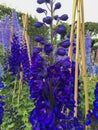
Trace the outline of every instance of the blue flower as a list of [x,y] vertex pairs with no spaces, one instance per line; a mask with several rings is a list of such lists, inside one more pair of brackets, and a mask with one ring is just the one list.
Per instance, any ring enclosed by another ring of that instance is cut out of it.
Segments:
[[43,23],[41,22],[35,22],[34,25],[35,27],[39,28],[43,26]]
[[46,10],[39,7],[40,8],[38,8],[35,10],[39,13],[42,13],[46,11]]
[[97,108],[98,108],[98,100],[95,100],[93,103],[94,107]]
[[44,41],[44,37],[43,37],[39,35],[35,35],[34,38],[35,41],[37,42]]
[[13,75],[19,74],[19,73],[21,69],[21,64],[20,66],[21,62],[20,53],[20,48],[19,37],[15,35],[13,35],[13,37],[11,45],[11,52],[8,58],[9,64],[10,73],[11,71]]
[[53,45],[50,43],[48,43],[44,45],[44,50],[46,54],[47,54],[51,53],[53,49]]
[[57,54],[63,56],[67,54],[66,51],[67,50],[63,47],[59,47],[57,50]]
[[42,4],[46,1],[44,0],[37,0],[38,5],[39,4]]
[[37,46],[36,45],[33,49],[33,54],[36,54],[42,52],[42,48]]
[[61,24],[57,26],[56,31],[58,34],[64,34],[66,29],[64,25],[65,24]]
[[66,14],[64,14],[58,18],[60,18],[60,20],[65,21],[68,19],[68,15]]
[[4,85],[1,79],[0,80],[0,89],[4,88]]
[[59,45],[65,48],[68,48],[70,45],[70,40],[68,39],[66,40],[64,40],[59,43]]
[[23,80],[25,81],[29,81],[27,80],[31,77],[29,77],[30,65],[30,59],[28,58],[30,58],[28,53],[27,44],[25,43],[24,42],[22,46],[21,44],[20,54],[21,62],[23,75]]
[[61,7],[61,3],[59,2],[58,1],[55,5],[54,10],[62,8]]
[[44,18],[43,17],[43,22],[50,25],[51,23],[52,25],[52,17],[48,16]]

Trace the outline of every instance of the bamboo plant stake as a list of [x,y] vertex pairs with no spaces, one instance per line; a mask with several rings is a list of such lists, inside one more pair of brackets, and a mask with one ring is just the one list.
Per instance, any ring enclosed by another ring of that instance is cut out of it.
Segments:
[[76,34],[77,32],[76,43],[76,59],[75,72],[75,81],[74,94],[75,105],[76,107],[74,109],[75,113],[74,111],[74,116],[77,117],[77,113],[78,99],[78,69],[79,65],[78,67],[79,61],[79,50],[80,36],[80,0],[79,0],[77,4],[77,30]]
[[27,14],[23,14],[22,17],[23,24],[24,32],[23,30],[23,35],[26,41],[28,53],[29,59],[30,61],[30,51],[28,39],[27,28],[28,15]]
[[88,96],[87,82],[86,73],[86,67],[85,54],[84,40],[84,11],[83,0],[81,0],[81,17],[82,15],[81,22],[82,22],[81,29],[81,44],[80,42],[81,46],[80,48],[81,48],[82,62],[82,71],[83,69],[82,73],[83,72],[82,76],[83,78],[84,86],[85,100],[85,116],[86,118],[86,113],[87,115],[89,109]]
[[73,3],[72,17],[72,23],[71,27],[70,40],[70,45],[68,53],[68,57],[69,55],[71,62],[72,60],[72,52],[73,40],[74,30],[74,26],[76,14],[76,12],[77,0],[74,0]]
[[[82,1],[80,0],[74,0],[73,5],[72,19],[72,23],[76,22],[75,21],[76,14],[77,12],[77,30],[76,35],[77,33],[77,38],[76,45],[77,43],[79,44],[80,42],[80,47],[82,60],[82,64],[83,72],[82,74],[84,85],[85,101],[85,116],[87,113],[89,108],[88,97],[87,83],[86,80],[86,68],[85,59],[85,55],[84,40],[84,11],[83,0]],[[79,51],[79,45],[77,45],[76,50],[76,64],[75,69],[76,67],[75,74],[75,84],[74,88],[75,88],[74,94],[74,98],[76,102],[76,106],[77,105],[78,91],[77,92],[78,88],[78,67],[79,55],[78,57]],[[69,52],[68,54],[72,61],[72,48],[73,44],[72,46],[74,31],[74,24],[72,24],[70,38],[71,46],[70,44]],[[77,106],[75,109],[75,114],[73,115],[77,116]],[[75,11],[78,10],[78,12]],[[82,22],[82,27],[81,25]]]

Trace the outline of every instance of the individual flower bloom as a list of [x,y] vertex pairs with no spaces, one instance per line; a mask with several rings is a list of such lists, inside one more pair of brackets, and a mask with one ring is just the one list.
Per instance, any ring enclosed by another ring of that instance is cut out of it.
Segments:
[[50,25],[52,22],[52,17],[50,16],[46,16],[48,17],[43,18],[43,22]]
[[66,49],[64,47],[60,47],[58,48],[56,53],[59,55],[63,56],[66,55]]
[[68,15],[66,14],[64,14],[58,18],[60,18],[60,20],[65,21],[68,19]]
[[46,10],[39,7],[40,8],[38,8],[35,10],[39,13],[42,13],[46,11]]
[[5,87],[4,86],[4,85],[2,81],[0,79],[0,89]]
[[87,126],[91,124],[91,120],[90,119],[86,119],[84,122],[86,126],[87,124]]
[[35,22],[34,25],[36,28],[39,28],[43,26],[43,23],[41,22]]
[[67,127],[65,122],[62,121],[61,123],[61,121],[57,123],[55,127],[56,127],[55,130],[66,130]]
[[65,88],[56,88],[54,91],[54,97],[56,98],[57,102],[65,103],[66,101],[66,93],[64,89]]
[[70,34],[68,34],[67,33],[66,38],[70,38]]
[[98,120],[98,109],[94,108],[92,110],[93,112],[93,116],[96,117],[94,118]]
[[97,90],[98,88],[98,82],[96,82],[96,86],[95,86]]
[[39,4],[42,4],[46,1],[44,0],[37,0],[38,5]]
[[96,100],[93,102],[93,106],[98,109],[98,100]]
[[34,47],[33,48],[33,54],[39,53],[42,52],[42,48],[37,46],[36,46]]
[[44,45],[44,50],[46,54],[47,54],[51,53],[53,49],[53,45],[50,43],[48,43]]
[[4,115],[4,107],[3,107],[5,104],[1,99],[0,104],[0,124],[2,124],[2,120]]
[[40,41],[40,45],[41,43],[43,45],[47,43],[45,42],[47,41],[44,40]]
[[65,24],[61,24],[57,26],[56,31],[58,34],[64,34],[66,29],[64,25]]
[[35,41],[37,42],[44,41],[44,37],[43,37],[39,35],[35,35],[34,38]]
[[59,2],[58,1],[55,5],[54,10],[62,8],[61,7],[61,3]]
[[59,16],[57,15],[55,15],[54,18],[55,20],[59,20]]
[[65,48],[68,48],[70,45],[70,40],[68,39],[66,40],[64,40],[59,43],[59,45]]
[[38,91],[42,90],[43,85],[43,81],[41,80],[32,80],[31,93],[32,95],[32,91],[35,92],[40,92]]

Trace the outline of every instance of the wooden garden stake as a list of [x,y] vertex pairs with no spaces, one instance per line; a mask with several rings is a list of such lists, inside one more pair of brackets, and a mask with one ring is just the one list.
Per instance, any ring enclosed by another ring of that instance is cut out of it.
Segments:
[[81,17],[82,15],[81,22],[82,22],[81,27],[81,43],[80,41],[81,48],[80,46],[81,50],[82,62],[82,71],[83,69],[82,73],[84,85],[85,101],[85,116],[86,118],[86,113],[87,115],[89,109],[88,96],[87,82],[86,73],[86,65],[85,56],[85,52],[84,39],[84,13],[83,0],[81,0]]
[[77,117],[77,113],[78,99],[78,69],[79,65],[78,67],[79,61],[79,50],[80,36],[80,1],[78,1],[77,6],[77,30],[76,34],[77,32],[76,45],[76,59],[75,72],[75,81],[74,94],[75,106],[76,106],[74,110],[75,111],[74,116]]
[[27,28],[28,15],[27,14],[23,14],[22,17],[23,24],[24,32],[23,30],[23,35],[26,41],[28,53],[29,59],[30,61],[30,51],[28,39]]
[[68,55],[69,56],[71,61],[72,61],[72,50],[73,42],[74,28],[75,21],[76,11],[77,0],[74,0],[73,3],[72,17],[72,23],[71,27],[70,40],[70,45]]
[[[75,79],[74,94],[75,106],[76,104],[74,116],[77,117],[77,113],[78,97],[78,81],[79,77],[78,77],[79,57],[80,59],[79,54],[80,51],[81,53],[81,58],[83,58],[79,60],[82,60],[82,76],[84,84],[84,88],[85,100],[85,117],[86,115],[87,114],[89,109],[88,96],[87,82],[86,75],[86,69],[85,54],[84,39],[84,11],[83,0],[74,0],[73,3],[72,21],[71,31],[70,36],[70,41],[71,45],[70,45],[68,54],[72,62],[72,51],[73,43],[72,45],[73,40],[74,32],[75,34],[74,29],[75,18],[77,22],[76,25],[77,25],[76,28],[77,26],[76,35],[76,58],[75,73]],[[87,130],[87,127],[86,128]]]

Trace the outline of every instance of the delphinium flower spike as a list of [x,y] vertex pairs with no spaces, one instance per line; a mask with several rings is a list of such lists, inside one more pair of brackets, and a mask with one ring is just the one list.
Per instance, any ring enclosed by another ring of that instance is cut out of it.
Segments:
[[[62,39],[62,41],[58,43],[57,47],[54,54],[54,39],[53,34],[59,34],[61,35],[65,33],[66,28],[64,24],[61,24],[57,26],[55,30],[53,30],[53,20],[55,20],[54,13],[55,10],[60,8],[62,4],[58,3],[54,3],[54,0],[37,0],[37,4],[42,4],[46,3],[48,6],[50,10],[50,17],[47,13],[47,16],[43,18],[43,22],[42,22],[44,26],[49,26],[50,35],[49,40],[41,36],[37,35],[34,38],[37,43],[40,46],[35,46],[33,49],[32,53],[30,71],[30,77],[28,81],[28,85],[30,86],[30,97],[34,102],[35,107],[31,112],[29,118],[29,120],[32,125],[32,130],[37,130],[35,129],[42,130],[61,130],[59,129],[66,130],[73,130],[71,129],[84,130],[83,126],[78,119],[79,118],[74,118],[74,109],[75,105],[74,96],[74,77],[73,73],[70,72],[71,67],[72,69],[73,64],[70,60],[67,54],[67,50],[70,45],[70,42],[68,38],[64,39]],[[68,19],[68,15],[64,15],[60,16],[57,16],[57,19],[64,21]],[[60,56],[60,58],[53,58],[57,56]],[[73,66],[73,70],[74,72],[74,68]],[[41,23],[36,23],[39,24]]]

